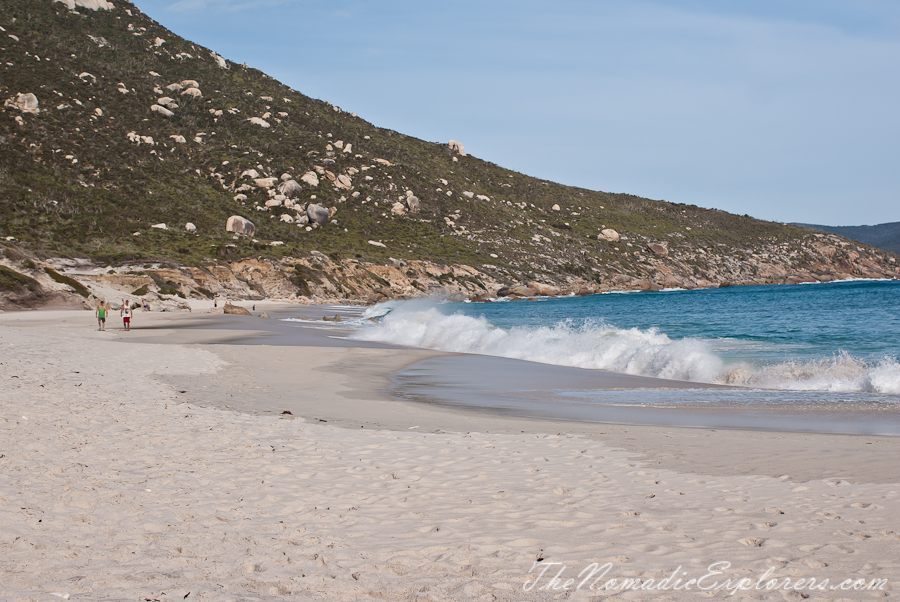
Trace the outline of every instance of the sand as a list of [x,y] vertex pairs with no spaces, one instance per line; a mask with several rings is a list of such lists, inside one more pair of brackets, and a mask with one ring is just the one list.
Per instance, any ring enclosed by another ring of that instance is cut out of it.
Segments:
[[[0,599],[7,600],[623,600],[727,598],[730,590],[700,592],[700,587],[747,577],[738,598],[863,600],[896,595],[900,573],[898,440],[887,438],[542,422],[397,402],[383,394],[385,373],[433,352],[369,346],[289,346],[210,343],[235,333],[218,315],[137,314],[133,332],[98,332],[89,311],[0,314]],[[808,591],[769,591],[753,589],[767,571],[783,588],[785,580],[889,580],[875,591]],[[648,592],[601,589],[612,579],[661,580],[678,570],[683,582],[703,577],[717,561],[731,563],[723,573],[678,591],[673,579]],[[591,564],[610,564],[603,578],[565,583]],[[269,329],[236,316],[244,337]],[[208,319],[210,328],[186,327]]]

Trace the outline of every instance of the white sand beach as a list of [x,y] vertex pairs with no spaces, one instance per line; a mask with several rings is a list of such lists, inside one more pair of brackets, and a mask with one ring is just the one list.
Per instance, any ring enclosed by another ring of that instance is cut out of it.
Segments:
[[[432,352],[368,347],[316,347],[208,344],[228,333],[222,330],[178,329],[182,322],[223,317],[206,314],[137,314],[133,332],[121,332],[113,319],[107,332],[98,332],[92,313],[84,311],[2,313],[0,322],[0,600],[345,600],[349,601],[690,600],[712,598],[865,600],[896,596],[900,586],[900,438],[777,433],[559,423],[454,411],[389,400],[379,391],[388,372]],[[587,581],[577,575],[592,563],[610,566]],[[645,585],[643,590],[617,590],[623,578]],[[888,582],[866,591],[852,585],[882,579]],[[720,575],[707,576],[713,563],[731,563]],[[830,580],[824,589],[809,591],[809,580]]]

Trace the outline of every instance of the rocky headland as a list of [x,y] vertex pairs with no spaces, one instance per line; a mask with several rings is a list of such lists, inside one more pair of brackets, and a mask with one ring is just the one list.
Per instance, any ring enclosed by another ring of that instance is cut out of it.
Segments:
[[0,261],[0,299],[3,308],[91,304],[97,296],[132,295],[172,310],[189,298],[292,299],[301,302],[372,303],[387,299],[423,296],[481,300],[502,296],[588,294],[613,290],[649,290],[826,281],[850,278],[895,278],[900,276],[900,256],[835,235],[694,206],[565,186],[507,170],[471,155],[460,141],[427,142],[378,127],[330,103],[310,98],[245,65],[238,65],[163,28],[129,2],[97,0],[7,0],[0,21]]
[[[189,310],[186,299],[262,300],[275,299],[306,303],[372,304],[388,300],[427,297],[451,300],[488,301],[497,297],[530,298],[541,296],[587,295],[612,291],[655,291],[670,288],[692,289],[761,284],[792,284],[863,278],[897,278],[896,259],[890,255],[877,262],[862,246],[834,235],[813,234],[800,245],[804,267],[798,267],[796,257],[775,245],[769,248],[715,255],[713,249],[679,253],[630,246],[645,268],[633,274],[603,271],[591,281],[575,274],[516,283],[495,270],[462,265],[438,264],[430,261],[393,259],[385,264],[337,258],[314,251],[307,257],[282,259],[250,258],[231,262],[211,260],[199,266],[183,266],[160,263],[121,265],[98,265],[88,259],[39,258],[16,247],[4,246],[0,277],[0,309],[52,306],[92,307],[99,298],[147,300],[155,311]],[[702,271],[696,268],[700,260],[706,265]]]

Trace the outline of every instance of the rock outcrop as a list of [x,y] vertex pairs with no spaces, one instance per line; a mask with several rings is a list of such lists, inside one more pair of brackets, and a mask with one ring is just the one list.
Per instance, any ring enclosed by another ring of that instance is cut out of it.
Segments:
[[526,285],[516,285],[514,286],[501,288],[497,291],[497,295],[503,297],[533,297],[538,294],[536,290]]
[[298,198],[303,191],[302,186],[293,179],[289,179],[282,182],[278,187],[279,192],[288,198]]
[[253,236],[255,232],[255,225],[249,220],[241,216],[235,215],[229,217],[226,223],[226,231],[245,236]]
[[74,10],[79,7],[94,11],[101,10],[112,10],[114,5],[106,0],[53,0],[56,2],[60,2],[66,5],[69,10]]
[[150,108],[151,112],[155,112],[160,114],[166,117],[172,117],[175,113],[169,109],[164,107],[157,104],[153,104]]
[[314,222],[320,226],[325,225],[330,217],[328,209],[320,205],[313,203],[308,206],[306,212],[309,219],[310,223]]
[[536,294],[540,296],[557,296],[561,290],[558,287],[548,284],[532,281],[528,283],[528,287],[535,291]]
[[461,142],[454,140],[450,140],[448,145],[451,152],[455,153],[461,156],[467,156],[463,145]]
[[243,315],[250,316],[252,315],[250,311],[243,307],[231,304],[232,303],[226,303],[223,308],[224,314],[235,315]]
[[607,228],[602,230],[598,236],[598,240],[604,240],[612,242],[618,242],[620,239],[620,235],[616,230]]
[[39,102],[35,94],[31,93],[21,93],[9,99],[5,102],[5,106],[12,107],[17,109],[24,113],[36,114],[40,113]]
[[226,61],[223,57],[212,51],[211,50],[210,54],[213,59],[220,68],[225,69],[229,69],[228,65]]
[[254,180],[255,185],[261,188],[271,188],[275,186],[278,181],[278,179],[274,177],[267,178],[258,178]]
[[647,246],[648,250],[657,256],[665,258],[668,257],[669,253],[668,245],[665,243],[649,243]]

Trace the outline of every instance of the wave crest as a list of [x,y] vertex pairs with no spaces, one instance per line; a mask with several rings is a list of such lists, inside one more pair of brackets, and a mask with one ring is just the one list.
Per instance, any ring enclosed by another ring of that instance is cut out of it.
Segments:
[[845,352],[840,352],[833,357],[806,361],[790,361],[763,367],[755,370],[742,366],[734,367],[722,374],[717,382],[760,388],[791,390],[812,390],[836,392],[864,392],[896,395],[900,393],[900,364],[892,358],[885,358],[875,363],[869,362],[856,358]]
[[673,339],[655,329],[621,329],[599,321],[586,321],[583,325],[564,320],[549,326],[498,328],[483,317],[472,317],[461,313],[445,314],[428,302],[391,302],[368,308],[362,319],[381,318],[376,324],[362,328],[351,338],[453,352],[487,355],[581,368],[596,369],[627,374],[702,383],[727,384],[771,389],[900,394],[900,365],[894,358],[886,358],[876,363],[866,362],[842,352],[828,359],[784,362],[758,368],[745,364],[727,366],[714,350],[711,341],[699,339]]
[[567,320],[550,326],[503,329],[495,327],[482,317],[442,313],[435,308],[410,308],[396,306],[373,309],[371,316],[384,315],[380,322],[355,334],[353,338],[454,352],[490,355],[560,365],[695,382],[709,382],[721,369],[721,360],[713,354],[706,342],[690,339],[674,340],[656,330],[619,329],[600,322],[589,322],[577,326]]

